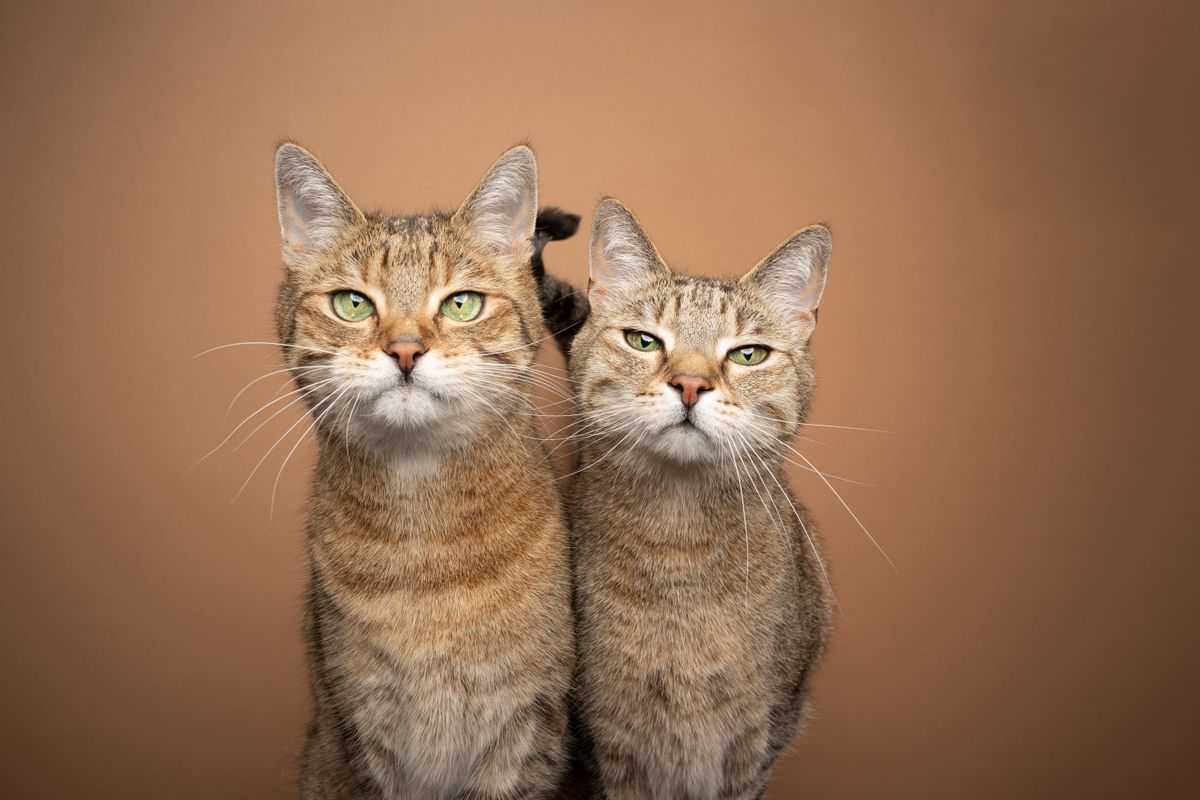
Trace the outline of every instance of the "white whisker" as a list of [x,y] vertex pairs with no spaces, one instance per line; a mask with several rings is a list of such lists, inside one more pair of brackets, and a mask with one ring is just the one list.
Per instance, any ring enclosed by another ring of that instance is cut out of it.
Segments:
[[875,539],[869,531],[825,476],[808,458],[798,451],[795,452],[820,476],[830,490],[858,525],[860,528],[893,569],[898,572],[896,565]]
[[245,341],[232,343],[210,348],[194,355],[193,359],[201,357],[214,352],[230,348],[244,346],[269,346],[296,349],[321,353],[331,355],[338,355],[338,352],[307,346],[276,342],[260,341]]
[[311,424],[296,441],[283,460],[273,483],[269,508],[268,528],[273,521],[273,514],[277,489],[283,472],[289,460],[307,436],[336,406],[336,400],[350,390],[350,386],[346,385],[339,389],[331,398],[331,402],[320,414],[315,416]]

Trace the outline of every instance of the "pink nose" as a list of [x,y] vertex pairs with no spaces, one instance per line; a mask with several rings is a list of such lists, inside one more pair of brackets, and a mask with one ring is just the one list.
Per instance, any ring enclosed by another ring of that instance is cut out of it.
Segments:
[[674,376],[668,383],[680,391],[682,403],[689,409],[697,403],[701,392],[711,390],[712,386],[708,379],[700,376],[683,374]]
[[399,367],[406,375],[414,369],[416,359],[426,352],[426,347],[420,339],[398,339],[390,342],[384,351],[396,358]]

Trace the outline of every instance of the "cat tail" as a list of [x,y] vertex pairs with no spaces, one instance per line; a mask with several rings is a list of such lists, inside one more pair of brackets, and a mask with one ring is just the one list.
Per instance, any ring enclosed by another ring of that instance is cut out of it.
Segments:
[[531,263],[535,279],[538,284],[539,297],[546,326],[555,337],[561,351],[566,355],[576,332],[588,315],[587,293],[576,289],[568,283],[546,272],[542,254],[545,245],[551,241],[569,238],[576,233],[581,219],[579,215],[569,213],[554,207],[547,207],[538,212],[533,240],[534,251]]

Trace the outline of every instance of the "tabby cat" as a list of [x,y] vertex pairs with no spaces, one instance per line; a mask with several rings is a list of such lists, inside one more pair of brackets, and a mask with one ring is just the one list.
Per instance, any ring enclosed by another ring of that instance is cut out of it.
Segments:
[[536,164],[530,149],[520,145],[501,157],[456,213],[405,217],[362,213],[313,156],[290,142],[276,152],[276,180],[285,269],[275,315],[284,356],[311,408],[319,447],[306,532],[311,574],[305,623],[316,708],[302,761],[302,798],[540,799],[556,788],[567,758],[565,700],[575,663],[567,539],[561,505],[544,451],[535,435],[530,379],[537,343],[544,335],[538,288],[531,272],[537,203]]
[[[806,683],[830,630],[831,596],[812,521],[786,488],[781,454],[806,417],[815,382],[809,347],[831,247],[828,230],[818,225],[800,230],[739,281],[690,277],[667,267],[629,209],[611,198],[597,207],[591,240],[588,315],[570,347],[569,374],[579,413],[580,465],[566,501],[574,539],[579,653],[578,714],[590,748],[593,778],[606,799],[706,800],[761,797],[774,761],[788,745],[806,713]],[[566,298],[562,283],[551,279],[544,296]]]

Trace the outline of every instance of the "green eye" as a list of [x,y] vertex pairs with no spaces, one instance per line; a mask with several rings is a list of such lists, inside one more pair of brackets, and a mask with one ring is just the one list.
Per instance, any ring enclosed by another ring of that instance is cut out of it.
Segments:
[[769,352],[768,348],[757,345],[752,345],[734,349],[728,352],[728,358],[735,363],[744,366],[753,366],[759,364],[765,359]]
[[366,319],[374,313],[375,309],[372,303],[365,296],[353,291],[343,291],[334,294],[332,298],[332,307],[337,316],[348,322],[358,322]]
[[483,297],[477,292],[462,292],[451,296],[442,303],[441,313],[454,320],[461,322],[467,322],[478,316],[481,311],[483,303]]
[[628,344],[636,350],[643,352],[651,352],[661,349],[662,345],[658,339],[643,331],[626,331],[625,338]]

